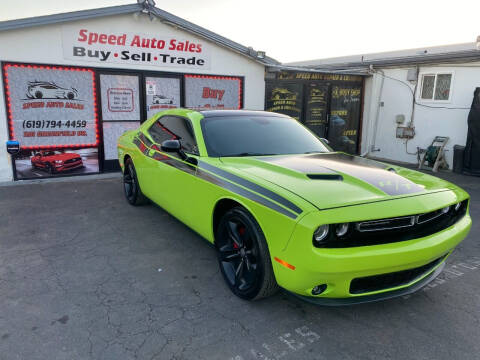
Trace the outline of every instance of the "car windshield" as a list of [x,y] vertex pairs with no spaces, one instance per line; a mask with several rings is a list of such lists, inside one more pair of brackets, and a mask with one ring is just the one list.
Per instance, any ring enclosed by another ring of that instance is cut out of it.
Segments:
[[308,130],[294,119],[289,117],[269,115],[249,115],[231,116],[223,116],[207,117],[201,121],[204,140],[209,156],[214,157],[239,156],[252,156],[328,152],[327,147],[315,136]]

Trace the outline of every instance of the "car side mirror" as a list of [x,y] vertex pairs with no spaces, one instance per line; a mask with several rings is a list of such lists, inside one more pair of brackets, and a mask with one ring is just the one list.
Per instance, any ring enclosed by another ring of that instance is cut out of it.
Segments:
[[328,145],[329,144],[331,143],[325,138],[319,138]]
[[166,140],[161,143],[161,150],[167,152],[178,152],[181,148],[181,144],[179,140]]
[[179,154],[183,161],[187,159],[187,157],[182,148],[180,141],[176,139],[172,140],[166,140],[161,143],[161,150],[165,152],[174,152]]

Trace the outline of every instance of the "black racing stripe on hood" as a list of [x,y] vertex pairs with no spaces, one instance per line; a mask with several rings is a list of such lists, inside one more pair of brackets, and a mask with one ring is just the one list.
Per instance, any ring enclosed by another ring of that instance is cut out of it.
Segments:
[[337,175],[338,173],[332,170],[325,167],[320,163],[316,161],[311,160],[310,156],[303,156],[285,156],[263,157],[256,157],[256,159],[267,162],[296,171],[303,173],[310,174],[328,174]]
[[257,159],[268,162],[308,174],[338,174],[338,172],[346,174],[364,181],[389,195],[402,195],[415,193],[424,191],[424,188],[405,178],[391,171],[387,171],[388,167],[383,164],[376,161],[342,153],[327,153],[321,154],[264,158]]

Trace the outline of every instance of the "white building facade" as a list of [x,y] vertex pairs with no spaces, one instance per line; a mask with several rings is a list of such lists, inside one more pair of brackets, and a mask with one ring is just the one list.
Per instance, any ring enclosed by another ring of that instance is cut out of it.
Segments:
[[[264,78],[265,64],[275,64],[274,60],[170,14],[147,5],[135,4],[11,21],[0,23],[0,59],[3,75],[0,90],[0,155],[0,181],[29,178],[101,172],[116,165],[115,143],[122,131],[137,127],[155,112],[167,108],[184,106],[195,108],[242,108],[262,110],[264,106],[265,83]],[[60,163],[59,156],[69,160],[81,158],[82,170],[63,171],[63,165],[55,170],[46,160],[48,155]],[[13,138],[18,140],[23,150],[16,161],[6,151],[5,142]]]
[[426,149],[437,135],[450,137],[446,147],[446,157],[450,170],[453,165],[453,145],[465,145],[468,131],[467,118],[472,102],[475,88],[480,87],[480,53],[476,43],[455,45],[340,58],[307,61],[289,64],[302,67],[341,72],[362,72],[366,74],[364,86],[364,105],[363,109],[360,153],[372,157],[414,164],[417,163],[417,148]]
[[[449,138],[446,148],[446,159],[451,169],[453,164],[453,145],[465,145],[468,130],[467,119],[472,101],[475,88],[480,86],[480,63],[464,63],[462,64],[441,64],[412,67],[385,68],[381,69],[371,77],[366,79],[366,86],[370,91],[366,92],[363,128],[362,152],[368,152],[372,156],[409,163],[417,163],[417,147],[424,149],[430,145],[435,136],[445,136]],[[414,135],[411,139],[397,137],[397,127],[409,127],[414,128]],[[407,81],[408,71],[418,74],[415,81]],[[442,91],[450,93],[441,95],[437,89],[444,86]]]

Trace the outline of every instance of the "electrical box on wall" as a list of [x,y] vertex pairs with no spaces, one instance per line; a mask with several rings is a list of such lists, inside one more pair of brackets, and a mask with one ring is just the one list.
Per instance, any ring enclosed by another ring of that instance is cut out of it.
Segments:
[[405,121],[405,115],[401,114],[397,115],[396,114],[395,121],[398,125],[399,123],[399,125],[404,123]]
[[407,80],[411,82],[417,81],[418,74],[417,73],[417,68],[410,68],[412,69],[408,69],[407,76]]
[[408,127],[398,126],[396,130],[396,138],[409,139],[410,139],[414,138],[415,134],[415,130],[414,127]]

